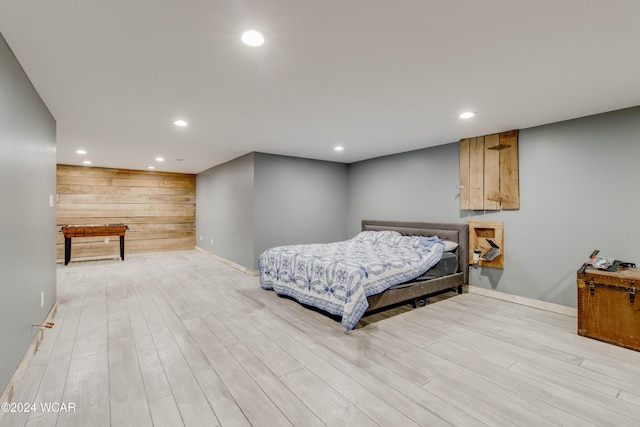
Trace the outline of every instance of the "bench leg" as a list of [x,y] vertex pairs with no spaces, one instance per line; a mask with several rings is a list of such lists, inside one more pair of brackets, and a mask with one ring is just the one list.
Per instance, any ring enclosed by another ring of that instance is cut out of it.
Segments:
[[66,265],[68,264],[70,260],[71,248],[71,238],[65,238],[65,260],[64,265]]
[[120,254],[121,260],[125,261],[124,260],[125,248],[124,236],[120,236]]

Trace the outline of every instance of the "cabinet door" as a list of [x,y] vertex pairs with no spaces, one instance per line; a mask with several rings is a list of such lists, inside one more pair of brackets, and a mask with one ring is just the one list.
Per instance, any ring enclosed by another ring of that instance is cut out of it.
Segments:
[[467,210],[486,210],[519,209],[518,143],[518,130],[513,130],[503,133],[464,139],[460,140],[460,209]]

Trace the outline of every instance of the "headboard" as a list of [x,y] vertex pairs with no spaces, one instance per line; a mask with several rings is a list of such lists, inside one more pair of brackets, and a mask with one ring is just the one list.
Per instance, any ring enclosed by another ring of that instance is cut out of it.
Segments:
[[456,254],[458,257],[458,271],[463,272],[464,284],[468,284],[468,274],[469,270],[468,261],[468,225],[459,223],[440,223],[418,222],[385,221],[379,220],[362,220],[362,231],[374,231],[389,230],[396,231],[404,235],[428,236],[438,236],[440,239],[453,241],[459,244]]

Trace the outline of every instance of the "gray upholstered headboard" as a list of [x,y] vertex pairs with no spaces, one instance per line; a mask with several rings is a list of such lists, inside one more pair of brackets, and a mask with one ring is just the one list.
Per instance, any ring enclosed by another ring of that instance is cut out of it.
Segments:
[[469,270],[468,261],[468,225],[457,223],[440,223],[418,222],[385,221],[377,220],[362,220],[362,231],[372,231],[391,230],[396,231],[404,235],[431,236],[437,236],[443,240],[448,240],[458,242],[459,246],[456,252],[458,259],[458,271],[463,272],[464,284],[468,284],[468,274]]

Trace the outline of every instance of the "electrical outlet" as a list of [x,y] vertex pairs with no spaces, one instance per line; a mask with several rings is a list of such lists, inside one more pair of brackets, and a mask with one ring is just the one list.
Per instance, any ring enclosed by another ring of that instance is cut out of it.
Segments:
[[109,243],[109,237],[105,237],[104,239],[104,243]]
[[44,291],[41,291],[41,308],[45,307],[44,306]]
[[49,207],[52,208],[54,207],[54,197],[53,195],[49,195]]
[[211,245],[215,244],[214,243],[214,239],[212,237],[211,239]]
[[200,241],[204,240],[203,239],[203,237],[201,234],[200,236]]

